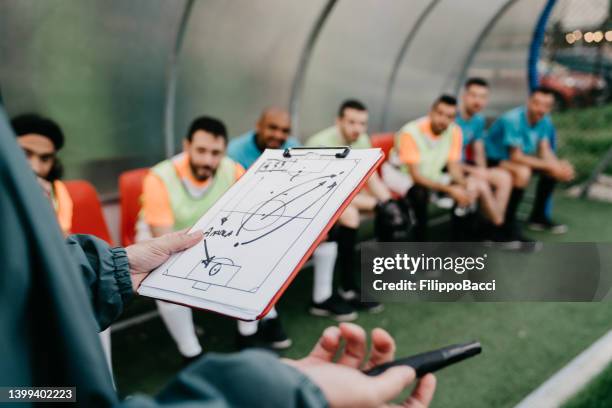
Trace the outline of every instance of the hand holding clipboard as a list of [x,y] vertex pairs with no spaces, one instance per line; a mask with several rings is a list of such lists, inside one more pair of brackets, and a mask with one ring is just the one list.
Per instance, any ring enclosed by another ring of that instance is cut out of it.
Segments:
[[352,150],[346,147],[334,148],[295,148],[284,150],[266,150],[241,178],[201,218],[191,230],[203,230],[204,240],[196,246],[176,255],[146,278],[138,290],[140,294],[192,307],[210,310],[245,320],[252,320],[262,318],[278,300],[331,227],[385,157],[379,149],[366,149]]

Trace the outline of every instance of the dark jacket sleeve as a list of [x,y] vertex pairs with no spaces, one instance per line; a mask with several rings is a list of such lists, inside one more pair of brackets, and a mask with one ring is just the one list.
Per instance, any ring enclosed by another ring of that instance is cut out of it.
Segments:
[[[211,408],[250,407],[256,406],[298,408],[314,408],[327,407],[327,403],[320,389],[299,371],[283,363],[273,354],[262,351],[249,351],[240,353],[225,355],[210,353],[181,372],[155,397],[140,395],[131,396],[118,404],[122,408],[188,408],[192,407]],[[67,240],[69,251],[78,265],[97,320],[101,330],[105,329],[118,317],[133,294],[127,255],[124,248],[110,248],[104,241],[88,235],[71,235]]]
[[224,355],[212,353],[181,371],[157,397],[137,396],[130,397],[123,402],[122,407],[127,408],[137,407],[148,408],[188,408],[192,407],[211,408],[247,407],[319,408],[328,406],[326,399],[318,387],[299,371],[282,362],[274,355],[265,351],[252,350],[239,353]]
[[128,258],[124,248],[111,248],[106,242],[91,235],[71,235],[66,240],[71,255],[80,270],[100,331],[106,329],[111,323],[117,319],[133,295],[132,285],[129,270]]

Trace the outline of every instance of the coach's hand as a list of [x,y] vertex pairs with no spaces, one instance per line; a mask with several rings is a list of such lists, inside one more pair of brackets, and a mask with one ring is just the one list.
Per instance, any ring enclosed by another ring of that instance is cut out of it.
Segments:
[[[324,332],[310,354],[301,360],[283,360],[288,364],[298,369],[311,379],[323,392],[331,407],[376,407],[387,406],[388,402],[398,397],[402,391],[415,380],[415,371],[408,367],[394,367],[377,376],[367,376],[360,371],[393,360],[395,353],[395,341],[385,330],[377,328],[371,332],[372,344],[369,358],[365,361],[367,353],[366,346],[366,332],[359,326],[343,322],[339,327],[328,327]],[[431,373],[421,379],[410,397],[397,406],[419,408],[427,407],[433,397],[437,380]],[[344,349],[336,359],[338,352],[344,343]]]
[[196,231],[189,234],[184,231],[179,231],[162,236],[157,238],[132,245],[126,248],[129,263],[133,289],[136,291],[142,281],[151,271],[165,262],[172,254],[189,248],[200,242],[203,237],[202,231]]

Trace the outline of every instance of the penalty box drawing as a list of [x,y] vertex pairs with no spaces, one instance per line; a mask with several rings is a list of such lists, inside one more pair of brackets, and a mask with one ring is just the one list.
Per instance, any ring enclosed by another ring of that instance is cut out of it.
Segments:
[[193,288],[203,290],[215,285],[237,290],[255,293],[300,238],[334,192],[345,180],[358,163],[358,159],[345,159],[339,160],[329,157],[310,154],[303,158],[269,159],[262,162],[251,179],[242,184],[235,192],[231,189],[228,193],[232,195],[203,228],[204,239],[196,248],[200,260],[194,264],[193,259],[182,254],[164,271],[166,275],[193,281]]

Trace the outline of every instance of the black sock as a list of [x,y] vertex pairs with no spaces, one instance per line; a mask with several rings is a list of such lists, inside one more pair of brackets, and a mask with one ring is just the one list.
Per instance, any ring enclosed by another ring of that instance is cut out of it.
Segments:
[[460,242],[465,240],[466,216],[460,216],[456,215],[455,210],[458,207],[454,206],[451,211],[451,240],[455,242]]
[[478,220],[478,214],[474,212],[469,212],[461,216],[457,216],[455,210],[458,207],[453,207],[451,214],[451,240],[457,242],[465,242],[474,241],[479,239],[478,235],[479,231]]
[[348,290],[356,289],[356,285],[354,277],[355,275],[354,249],[357,237],[357,229],[339,226],[337,230],[337,237],[338,249],[337,264],[340,270],[340,285],[343,289]]
[[546,206],[547,202],[553,191],[556,184],[556,180],[548,176],[542,174],[539,178],[536,191],[536,195],[534,204],[532,212],[529,220],[536,221],[542,221],[546,220]]
[[414,185],[407,193],[406,198],[414,212],[415,218],[414,233],[416,241],[423,242],[427,240],[428,207],[430,194],[428,189],[419,185]]
[[518,188],[514,187],[512,191],[510,197],[506,211],[505,215],[504,226],[506,229],[514,226],[516,219],[516,214],[519,205],[523,197],[525,190],[522,188]]

